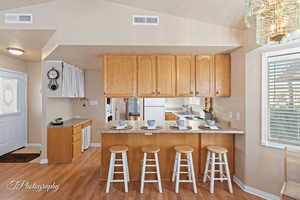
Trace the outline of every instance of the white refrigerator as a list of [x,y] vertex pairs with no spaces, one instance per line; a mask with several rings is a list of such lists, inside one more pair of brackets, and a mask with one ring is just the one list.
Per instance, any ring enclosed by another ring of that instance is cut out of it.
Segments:
[[161,121],[165,120],[165,98],[145,98],[144,101],[144,120],[156,120]]

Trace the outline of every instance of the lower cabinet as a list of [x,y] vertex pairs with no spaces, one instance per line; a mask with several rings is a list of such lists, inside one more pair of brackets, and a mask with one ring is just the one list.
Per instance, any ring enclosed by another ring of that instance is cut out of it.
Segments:
[[48,128],[48,139],[47,152],[48,162],[51,163],[67,163],[71,162],[76,159],[81,155],[82,151],[82,128],[86,127],[87,125],[91,125],[91,122],[87,122],[80,125],[68,127],[52,127]]
[[179,120],[179,117],[178,117],[171,112],[166,112],[165,115],[165,120]]

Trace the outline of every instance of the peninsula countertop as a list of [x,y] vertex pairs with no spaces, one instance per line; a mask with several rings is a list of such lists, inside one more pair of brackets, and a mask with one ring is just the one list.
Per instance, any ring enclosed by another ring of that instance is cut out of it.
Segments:
[[184,133],[205,134],[244,134],[244,131],[230,127],[224,123],[219,123],[215,124],[219,127],[219,129],[199,128],[199,126],[202,127],[205,123],[204,121],[200,120],[192,120],[188,121],[188,126],[192,128],[191,129],[185,130],[181,130],[171,127],[176,125],[176,121],[159,121],[157,122],[159,129],[151,130],[146,130],[141,128],[146,125],[146,121],[128,121],[128,125],[132,126],[132,128],[131,129],[123,130],[116,130],[111,128],[116,125],[116,121],[114,121],[107,123],[101,127],[97,129],[97,133],[100,134],[122,133],[126,134],[135,133],[153,133],[151,134],[160,133]]

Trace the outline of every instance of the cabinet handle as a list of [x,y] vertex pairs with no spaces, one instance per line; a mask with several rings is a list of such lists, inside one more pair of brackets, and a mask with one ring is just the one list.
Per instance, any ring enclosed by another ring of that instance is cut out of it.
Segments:
[[195,93],[192,91],[189,93],[192,95]]
[[216,92],[217,96],[219,94],[219,90],[217,90]]
[[154,90],[152,93],[154,96],[156,94]]
[[157,94],[160,95],[160,92],[158,90]]
[[196,95],[199,95],[199,93],[200,92],[196,91]]

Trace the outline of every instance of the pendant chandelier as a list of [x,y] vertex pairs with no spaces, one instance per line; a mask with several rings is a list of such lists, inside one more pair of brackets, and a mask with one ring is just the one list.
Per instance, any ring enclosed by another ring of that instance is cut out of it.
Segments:
[[252,22],[256,25],[256,42],[261,45],[269,44],[280,43],[292,40],[300,39],[300,0],[246,0],[246,8],[245,23],[248,28],[250,27]]

